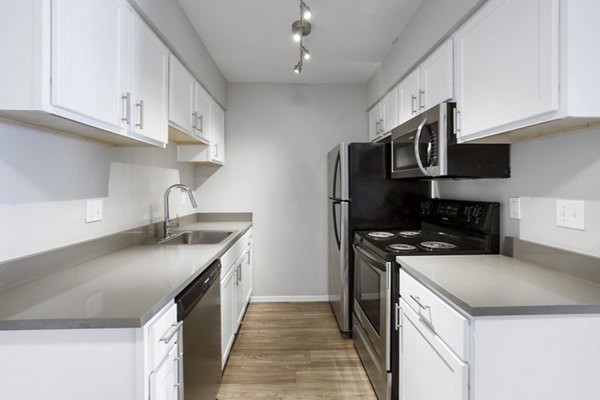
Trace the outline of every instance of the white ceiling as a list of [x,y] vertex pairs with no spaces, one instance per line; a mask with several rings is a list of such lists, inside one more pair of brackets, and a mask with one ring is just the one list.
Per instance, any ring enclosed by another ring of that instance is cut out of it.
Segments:
[[412,18],[424,0],[304,0],[313,11],[312,32],[303,42],[313,57],[304,64],[304,69],[298,76],[292,70],[299,59],[298,44],[291,39],[291,23],[299,18],[299,0],[178,0],[228,82],[286,83],[291,82],[314,83],[364,83],[370,78],[392,46],[394,40]]

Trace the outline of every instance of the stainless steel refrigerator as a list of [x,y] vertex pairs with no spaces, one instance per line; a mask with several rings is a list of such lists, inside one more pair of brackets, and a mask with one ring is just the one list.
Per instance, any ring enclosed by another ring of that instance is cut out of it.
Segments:
[[353,296],[353,265],[352,234],[353,230],[376,229],[413,229],[419,227],[418,212],[418,199],[428,196],[428,186],[427,182],[396,180],[389,179],[391,150],[389,143],[342,143],[328,152],[328,212],[329,216],[328,229],[328,282],[330,303],[342,333],[350,334]]

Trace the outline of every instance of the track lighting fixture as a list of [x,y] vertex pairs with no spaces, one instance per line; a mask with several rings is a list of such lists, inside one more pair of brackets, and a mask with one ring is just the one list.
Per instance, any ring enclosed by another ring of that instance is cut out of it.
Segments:
[[300,0],[300,19],[292,23],[292,37],[295,42],[299,42],[299,51],[300,59],[294,68],[294,72],[298,74],[302,71],[303,63],[311,58],[311,54],[310,53],[303,43],[303,38],[311,33],[312,26],[308,20],[312,18],[312,11],[303,0]]

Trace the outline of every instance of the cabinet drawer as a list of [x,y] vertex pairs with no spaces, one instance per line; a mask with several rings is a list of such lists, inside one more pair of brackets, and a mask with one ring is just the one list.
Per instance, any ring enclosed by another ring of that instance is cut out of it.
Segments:
[[238,261],[245,251],[247,247],[251,244],[252,236],[252,228],[250,228],[242,237],[238,239],[226,253],[221,256],[220,260],[222,265],[221,274],[221,280],[223,280],[229,271],[234,265],[238,264]]
[[178,339],[179,335],[179,330],[181,326],[177,320],[177,311],[176,304],[172,303],[167,306],[148,323],[148,352],[149,356],[148,360],[150,369],[156,368],[172,348]]
[[462,316],[438,296],[431,291],[404,271],[400,270],[400,295],[404,301],[418,315],[420,320],[432,330],[463,360],[467,360],[468,352],[468,319]]

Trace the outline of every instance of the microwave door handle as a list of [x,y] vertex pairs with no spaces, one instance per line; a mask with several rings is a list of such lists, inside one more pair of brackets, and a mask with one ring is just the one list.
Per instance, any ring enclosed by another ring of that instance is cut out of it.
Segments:
[[[418,166],[422,173],[426,176],[428,176],[428,172],[427,171],[424,167],[420,156],[419,148],[420,138],[422,131],[427,121],[425,117],[419,126],[418,126],[415,138],[414,148],[416,161]],[[428,148],[428,153],[430,152],[430,148]]]

